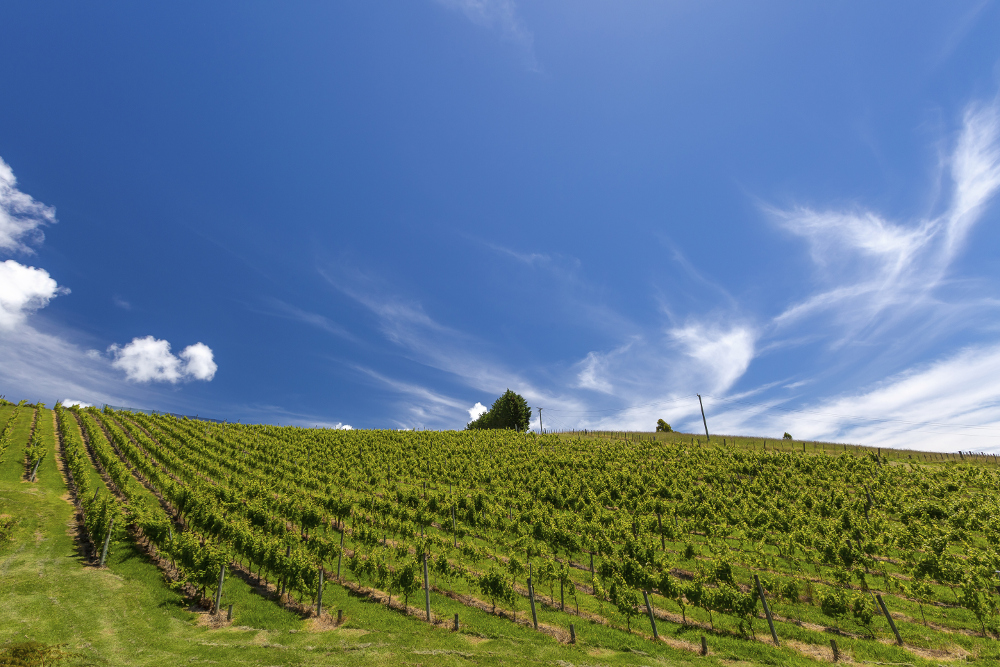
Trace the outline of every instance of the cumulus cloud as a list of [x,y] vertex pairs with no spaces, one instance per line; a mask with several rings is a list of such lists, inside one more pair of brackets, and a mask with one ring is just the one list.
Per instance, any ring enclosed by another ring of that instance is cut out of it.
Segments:
[[113,343],[108,349],[113,358],[112,366],[125,371],[127,379],[138,382],[160,381],[174,383],[184,379],[211,380],[217,370],[212,351],[208,346],[200,342],[187,347],[177,356],[171,353],[169,341],[148,336],[141,338],[137,337],[123,347]]
[[59,402],[65,407],[77,406],[83,408],[92,407],[92,404],[77,400],[68,398],[63,400]]
[[199,342],[185,348],[179,355],[186,363],[184,373],[198,380],[210,381],[214,376],[217,370],[217,365],[214,361],[214,356],[212,350],[205,344]]
[[10,166],[0,158],[0,250],[12,252],[32,253],[29,243],[41,242],[44,236],[40,229],[42,225],[56,223],[55,209],[36,201],[30,196],[18,190],[16,186],[16,179]]
[[23,322],[27,314],[45,306],[56,296],[69,293],[67,288],[59,286],[44,269],[25,266],[13,260],[8,260],[0,264],[0,328],[11,330]]
[[488,408],[481,403],[482,402],[478,402],[468,410],[470,421],[473,421],[477,419],[483,414],[488,412]]

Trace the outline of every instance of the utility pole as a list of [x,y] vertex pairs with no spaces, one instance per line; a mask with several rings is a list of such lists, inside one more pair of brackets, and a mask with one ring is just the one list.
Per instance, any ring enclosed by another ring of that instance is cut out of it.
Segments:
[[539,414],[540,428],[540,434],[543,434],[544,432],[542,424],[542,412],[543,408],[539,407],[538,410]]
[[703,422],[706,434],[706,438],[709,443],[710,441],[710,437],[705,416],[701,395],[697,394],[699,400],[699,404],[701,409],[701,413],[703,418]]

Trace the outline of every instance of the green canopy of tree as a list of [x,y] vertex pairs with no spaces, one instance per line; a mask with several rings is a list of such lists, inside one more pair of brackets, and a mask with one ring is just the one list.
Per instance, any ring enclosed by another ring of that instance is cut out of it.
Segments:
[[531,409],[527,404],[524,398],[511,390],[508,390],[496,400],[489,410],[467,425],[467,430],[482,429],[510,429],[520,432],[527,431],[531,418]]
[[662,419],[657,420],[656,432],[672,432],[672,429],[670,425]]

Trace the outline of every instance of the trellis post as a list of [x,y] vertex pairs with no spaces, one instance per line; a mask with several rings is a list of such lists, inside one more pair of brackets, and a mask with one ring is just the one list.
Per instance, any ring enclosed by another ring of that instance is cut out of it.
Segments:
[[655,619],[652,608],[647,591],[643,590],[643,594],[646,607],[649,617],[652,629],[653,635],[655,640],[659,640],[659,637],[656,624]]
[[773,622],[772,616],[767,602],[765,597],[763,588],[760,582],[758,575],[754,574],[754,579],[757,591],[763,606],[773,640],[776,646],[780,646]]

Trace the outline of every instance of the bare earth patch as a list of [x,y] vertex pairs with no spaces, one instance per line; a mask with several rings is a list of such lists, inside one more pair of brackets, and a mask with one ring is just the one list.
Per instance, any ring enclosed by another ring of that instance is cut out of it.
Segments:
[[928,660],[943,661],[953,661],[964,660],[971,655],[967,650],[957,645],[953,645],[945,649],[930,649],[910,646],[903,647],[908,651],[920,657]]
[[324,613],[323,617],[315,617],[305,620],[305,632],[324,632],[335,631],[344,636],[362,636],[370,631],[350,628],[343,628],[337,624],[336,616]]
[[[833,655],[832,648],[828,646],[807,643],[789,639],[783,639],[782,644],[790,647],[802,654],[816,660],[826,662],[833,662]],[[838,661],[847,663],[851,662],[849,654],[842,650]]]
[[196,625],[215,629],[232,626],[232,622],[226,620],[226,613],[224,612],[217,614],[211,614],[205,611],[199,611],[188,609],[197,613]]

